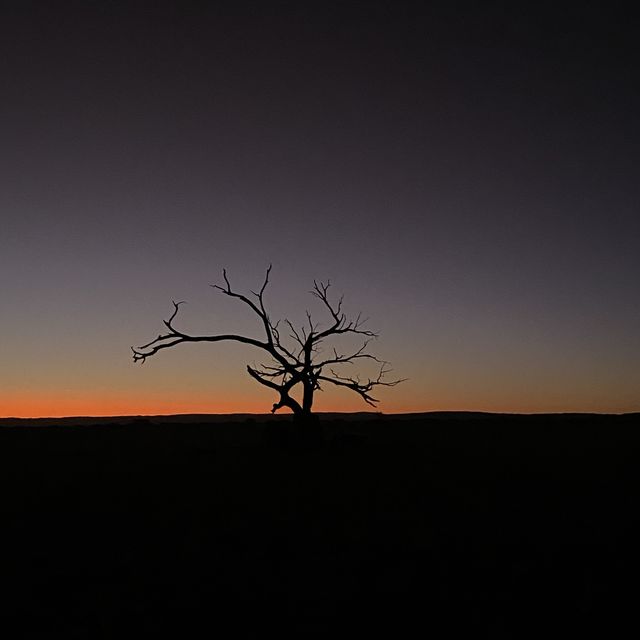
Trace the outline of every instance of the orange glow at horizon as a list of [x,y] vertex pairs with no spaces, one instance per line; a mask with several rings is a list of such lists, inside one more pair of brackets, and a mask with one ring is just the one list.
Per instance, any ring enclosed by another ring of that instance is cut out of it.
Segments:
[[[0,418],[49,418],[91,416],[100,417],[136,415],[209,414],[224,414],[245,413],[268,414],[272,405],[272,398],[258,395],[249,397],[245,394],[234,396],[226,394],[224,398],[203,398],[188,394],[148,393],[142,396],[138,394],[94,393],[55,393],[50,391],[37,393],[20,392],[4,398],[0,399]],[[402,406],[386,403],[378,408],[359,402],[357,398],[328,398],[323,402],[324,398],[319,395],[314,406],[315,411],[330,412],[383,411],[387,413],[398,413],[429,410],[422,407]],[[290,412],[283,408],[278,414],[285,415]]]
[[53,394],[49,393],[31,394],[22,393],[0,400],[0,418],[24,418],[90,416],[100,417],[128,415],[159,415],[209,413],[266,413],[270,408],[258,399],[237,398],[227,397],[223,400],[217,399],[200,400],[186,396],[169,397],[151,394],[144,397],[101,394]]
[[[235,396],[227,394],[222,398],[202,398],[195,394],[151,392],[144,394],[98,393],[56,393],[49,391],[36,394],[22,391],[0,399],[0,418],[39,418],[128,416],[147,415],[269,413],[272,403],[271,396],[239,394]],[[386,414],[419,413],[433,411],[477,411],[499,413],[607,412],[614,413],[633,412],[634,407],[615,407],[581,406],[579,402],[574,406],[525,403],[514,401],[508,403],[487,401],[475,404],[471,398],[466,402],[457,401],[452,397],[441,397],[426,404],[407,397],[386,400],[377,407],[368,405],[356,398],[319,394],[314,405],[314,412],[381,412]],[[290,412],[284,409],[279,411],[279,415],[286,415]]]
[[[240,376],[224,375],[189,361],[177,365],[188,368],[188,374],[179,377],[165,367],[151,368],[143,377],[137,369],[123,367],[92,376],[91,371],[78,375],[62,376],[57,380],[45,374],[19,383],[7,380],[0,395],[0,418],[29,418],[92,417],[192,414],[268,414],[278,395]],[[408,381],[391,389],[379,389],[375,396],[381,401],[375,408],[365,403],[353,392],[329,388],[316,394],[313,409],[317,413],[336,412],[380,412],[385,414],[420,413],[434,411],[474,411],[498,413],[555,413],[568,412],[629,413],[639,410],[633,390],[618,390],[613,381],[607,386],[602,379],[597,381],[575,379],[565,385],[554,385],[531,374],[510,383],[499,378],[474,387],[472,378],[462,380],[446,368],[441,368],[438,375],[427,375],[420,370],[408,371]],[[289,411],[283,408],[278,415],[288,415]]]

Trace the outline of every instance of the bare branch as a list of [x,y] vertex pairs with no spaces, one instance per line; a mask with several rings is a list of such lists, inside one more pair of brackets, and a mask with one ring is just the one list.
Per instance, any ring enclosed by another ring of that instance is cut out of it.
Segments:
[[[343,298],[334,303],[329,299],[330,282],[315,281],[311,294],[320,300],[331,317],[329,326],[320,332],[310,312],[306,311],[306,321],[298,330],[288,318],[284,320],[289,330],[293,346],[284,345],[279,325],[281,321],[272,322],[265,306],[264,295],[268,285],[271,271],[271,264],[266,271],[264,280],[259,291],[250,291],[255,300],[233,290],[226,269],[223,270],[224,285],[210,285],[229,297],[236,298],[246,305],[260,318],[266,336],[264,340],[235,334],[192,335],[176,328],[175,323],[183,301],[172,301],[173,309],[167,320],[162,320],[166,331],[140,347],[131,347],[134,361],[142,363],[162,350],[184,343],[235,341],[255,347],[270,355],[270,363],[247,366],[247,373],[260,384],[279,394],[279,401],[273,405],[272,413],[285,406],[299,416],[308,416],[311,412],[314,392],[322,390],[321,383],[327,383],[353,391],[372,407],[379,402],[371,393],[378,386],[393,387],[404,380],[386,380],[385,376],[391,371],[386,363],[367,351],[376,333],[364,328],[365,323],[360,314],[349,320],[342,310]],[[321,358],[322,349],[320,345],[331,336],[353,334],[364,338],[362,344],[353,351],[340,352],[333,346],[332,356]],[[356,375],[346,377],[332,368],[368,359],[381,365],[377,378],[362,380]],[[295,389],[302,389],[302,401],[295,399],[290,394]],[[327,367],[331,374],[322,373]]]
[[209,286],[220,291],[226,295],[240,300],[249,306],[260,318],[263,324],[266,334],[268,343],[273,346],[273,337],[269,320],[264,304],[263,295],[269,281],[269,277],[272,266],[270,264],[266,271],[264,282],[259,293],[251,292],[258,297],[258,301],[259,307],[244,295],[233,291],[225,268],[223,271],[223,278],[225,282],[225,287],[215,284]]
[[290,337],[296,341],[300,345],[301,349],[304,349],[305,342],[293,325],[288,319],[285,319],[286,324],[288,325],[291,331]]
[[282,344],[278,327],[280,320],[278,320],[275,325],[270,323],[270,326],[274,340],[274,348],[275,348],[283,353],[294,362],[294,367],[298,361],[296,357],[286,346]]
[[362,328],[366,321],[361,319],[361,314],[358,314],[355,320],[348,321],[345,315],[342,311],[343,296],[340,297],[337,305],[333,305],[328,298],[328,291],[330,287],[330,280],[325,283],[314,281],[314,288],[310,293],[322,301],[323,305],[327,308],[333,320],[333,324],[323,331],[316,333],[313,339],[315,343],[319,343],[325,338],[331,335],[345,334],[350,333],[362,335],[366,337],[377,337],[377,333]]
[[332,369],[331,370],[332,377],[328,376],[319,375],[318,380],[326,381],[337,386],[348,388],[360,395],[366,403],[374,407],[380,401],[369,394],[377,386],[392,387],[407,380],[405,379],[399,379],[391,381],[386,381],[382,378],[392,370],[385,368],[388,362],[382,362],[380,370],[376,379],[368,379],[367,382],[361,382],[359,377],[351,377],[341,376]]
[[197,336],[190,335],[175,329],[173,323],[179,312],[180,305],[185,303],[172,301],[174,309],[171,315],[168,319],[163,321],[168,330],[166,334],[160,334],[153,340],[137,348],[131,347],[134,361],[144,363],[148,357],[152,356],[164,349],[169,348],[181,343],[194,342],[212,342],[233,341],[251,345],[266,350],[271,353],[270,345],[249,337],[232,334],[228,334]]
[[265,386],[277,391],[281,391],[282,385],[276,383],[269,379],[272,376],[266,376],[260,371],[251,367],[252,366],[247,366],[247,370],[250,375],[256,380]]
[[365,352],[366,349],[371,341],[371,338],[366,340],[358,350],[351,354],[347,355],[343,354],[339,354],[335,348],[333,349],[334,357],[325,360],[314,365],[314,368],[321,368],[333,364],[351,363],[355,360],[360,359],[369,359],[381,364],[385,364],[384,362],[373,355]]
[[282,384],[278,384],[269,379],[264,378],[257,370],[247,365],[247,370],[250,376],[262,385],[272,389],[280,394],[280,401],[273,405],[271,412],[274,413],[279,409],[285,406],[289,407],[296,413],[302,412],[302,408],[298,402],[293,398],[290,397],[289,392],[291,388],[296,382],[290,380]]
[[311,335],[316,331],[317,325],[313,324],[311,313],[307,310],[305,311],[308,323],[310,335]]

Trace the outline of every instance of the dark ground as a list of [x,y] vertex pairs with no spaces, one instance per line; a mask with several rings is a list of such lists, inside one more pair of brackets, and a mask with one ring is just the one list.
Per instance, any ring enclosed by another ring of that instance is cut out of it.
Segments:
[[269,631],[297,637],[365,637],[375,630],[394,637],[448,637],[462,631],[478,637],[515,638],[594,632],[603,637],[622,637],[623,624],[633,624],[630,637],[635,637],[640,555],[637,536],[640,445],[640,416],[506,416],[427,415],[412,419],[374,418],[322,421],[322,442],[296,442],[287,436],[288,422],[237,421],[233,423],[144,423],[41,427],[0,427],[2,578],[2,628],[18,624],[11,638],[27,638],[214,637],[260,637]]

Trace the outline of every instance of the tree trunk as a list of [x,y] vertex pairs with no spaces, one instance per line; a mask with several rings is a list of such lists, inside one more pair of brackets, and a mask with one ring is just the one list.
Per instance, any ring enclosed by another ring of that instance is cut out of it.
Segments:
[[303,400],[302,405],[303,415],[308,416],[312,415],[311,410],[313,402],[314,388],[314,384],[310,381],[305,381],[303,389]]

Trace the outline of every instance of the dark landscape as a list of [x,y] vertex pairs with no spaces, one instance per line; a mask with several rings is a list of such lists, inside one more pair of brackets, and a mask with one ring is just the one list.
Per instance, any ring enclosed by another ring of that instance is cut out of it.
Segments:
[[[640,271],[640,112],[638,27],[630,3],[401,2],[291,2],[136,0],[4,0],[0,5],[0,460],[0,640],[219,639],[505,639],[621,640],[639,637],[640,356],[638,275]],[[317,414],[319,408],[366,412]]]
[[0,421],[0,453],[2,473],[3,626],[14,625],[25,638],[111,638],[133,636],[211,637],[224,631],[223,637],[258,637],[270,632],[299,637],[362,637],[378,631],[389,637],[447,637],[462,631],[480,637],[503,638],[539,637],[540,633],[571,635],[592,630],[603,636],[634,622],[640,554],[636,534],[640,441],[640,415],[502,415],[475,413],[365,414],[327,414],[302,437],[287,416],[173,416],[132,418]]

